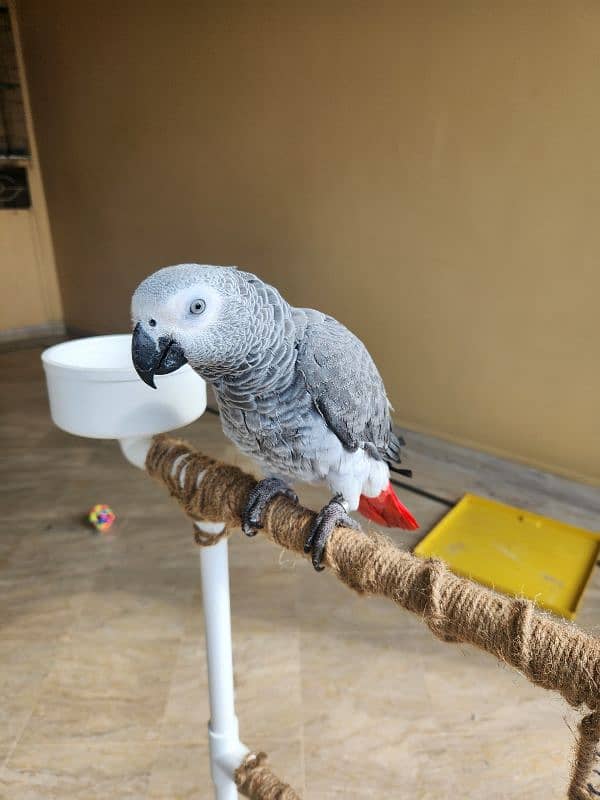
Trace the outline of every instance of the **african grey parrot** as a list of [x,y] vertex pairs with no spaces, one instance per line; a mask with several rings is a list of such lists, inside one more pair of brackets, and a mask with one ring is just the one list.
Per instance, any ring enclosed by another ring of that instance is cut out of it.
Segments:
[[224,433],[245,453],[256,459],[266,476],[251,494],[243,517],[243,532],[253,536],[262,525],[262,516],[268,501],[281,492],[297,500],[286,480],[326,481],[335,495],[317,516],[305,546],[316,569],[320,569],[325,542],[337,524],[359,528],[347,513],[356,510],[379,524],[406,529],[419,527],[411,514],[397,498],[390,483],[389,469],[409,474],[392,466],[400,462],[402,440],[392,432],[390,405],[379,373],[364,344],[337,320],[316,310],[291,307],[275,289],[254,275],[231,267],[184,264],[158,270],[139,285],[132,298],[132,357],[137,372],[147,385],[154,387],[154,375],[168,374],[188,362],[215,390]]

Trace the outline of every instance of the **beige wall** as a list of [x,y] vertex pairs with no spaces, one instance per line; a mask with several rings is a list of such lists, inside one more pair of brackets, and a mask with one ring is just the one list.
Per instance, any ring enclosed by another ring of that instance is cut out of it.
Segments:
[[343,2],[306,3],[94,2],[21,0],[22,31],[67,321],[81,328],[108,331],[127,327],[128,298],[137,281],[159,265],[187,260],[243,265],[275,283],[293,303],[320,307],[344,321],[364,339],[379,364],[401,423],[565,473],[600,482],[600,268],[600,5],[596,2]]

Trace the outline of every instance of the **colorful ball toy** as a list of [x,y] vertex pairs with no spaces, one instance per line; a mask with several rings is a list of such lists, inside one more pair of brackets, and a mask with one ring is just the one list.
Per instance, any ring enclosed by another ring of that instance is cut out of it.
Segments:
[[88,513],[88,519],[92,526],[99,532],[107,532],[113,524],[116,518],[115,514],[109,506],[104,504],[95,504]]

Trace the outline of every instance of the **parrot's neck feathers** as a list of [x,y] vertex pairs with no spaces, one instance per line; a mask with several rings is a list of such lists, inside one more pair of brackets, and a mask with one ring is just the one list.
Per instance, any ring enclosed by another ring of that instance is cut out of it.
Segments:
[[233,354],[228,362],[202,372],[202,376],[213,385],[220,401],[243,408],[247,406],[249,400],[259,394],[263,396],[284,390],[293,379],[295,374],[294,364],[297,357],[297,332],[294,320],[294,310],[274,288],[259,282],[256,315],[259,325],[249,333],[250,347],[240,354]]

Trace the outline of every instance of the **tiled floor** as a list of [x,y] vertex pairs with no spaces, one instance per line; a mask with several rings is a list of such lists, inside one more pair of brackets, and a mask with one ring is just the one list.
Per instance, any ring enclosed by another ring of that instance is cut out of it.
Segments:
[[[115,443],[79,439],[57,431],[49,421],[38,351],[1,353],[0,486],[0,797],[6,800],[147,800],[199,800],[212,797],[208,772],[205,729],[208,717],[197,553],[188,523],[161,488],[124,462]],[[520,675],[478,651],[437,642],[417,619],[383,601],[359,598],[326,574],[316,575],[304,560],[280,552],[262,539],[231,539],[232,593],[237,700],[242,736],[247,745],[268,751],[275,769],[308,800],[383,798],[511,798],[548,800],[564,796],[576,715],[557,698],[529,685]],[[600,492],[415,435],[410,435],[410,461],[420,485],[452,499],[471,489],[595,529],[600,515]],[[223,438],[216,418],[207,414],[183,434],[208,452],[238,463],[243,460]],[[93,536],[82,522],[82,514],[95,502],[110,502],[119,516],[114,536]],[[590,631],[598,628],[600,582],[595,574],[578,621]],[[446,511],[442,505],[408,494],[403,497],[426,529]],[[326,494],[311,488],[301,495],[308,506],[322,504]],[[398,544],[414,544],[398,535]]]

